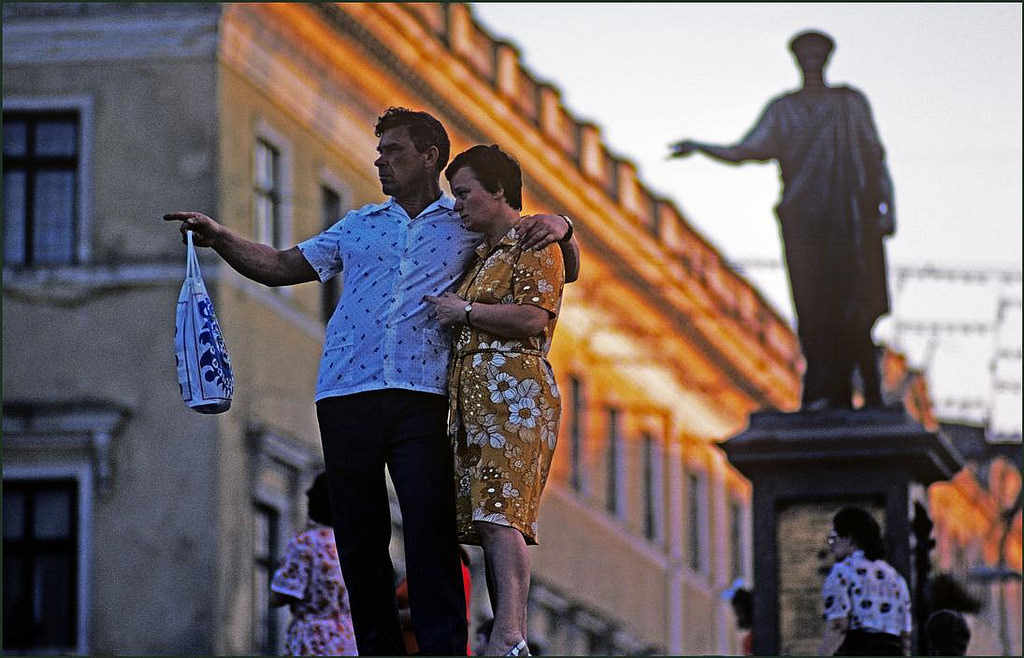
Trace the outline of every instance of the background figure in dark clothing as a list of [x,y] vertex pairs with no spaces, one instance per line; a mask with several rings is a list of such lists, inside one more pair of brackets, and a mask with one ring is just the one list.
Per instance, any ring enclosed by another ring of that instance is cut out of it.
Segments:
[[925,626],[925,635],[927,639],[928,655],[936,656],[959,655],[966,655],[971,636],[971,632],[966,620],[960,612],[948,609],[934,611],[929,617]]
[[738,628],[744,631],[742,642],[742,647],[743,655],[752,655],[752,636],[753,614],[753,595],[752,591],[741,587],[734,592],[730,600],[731,605],[736,619],[736,624]]
[[721,146],[686,140],[671,145],[673,157],[682,157],[699,150],[726,163],[778,160],[784,188],[776,213],[779,218],[801,346],[806,362],[801,406],[808,410],[851,407],[854,372],[860,371],[865,405],[882,405],[876,350],[870,335],[875,321],[889,310],[883,238],[895,231],[892,187],[881,144],[866,97],[849,86],[827,86],[823,71],[835,44],[823,33],[813,31],[797,35],[790,44],[804,79],[801,88],[771,100],[754,128],[735,146]]

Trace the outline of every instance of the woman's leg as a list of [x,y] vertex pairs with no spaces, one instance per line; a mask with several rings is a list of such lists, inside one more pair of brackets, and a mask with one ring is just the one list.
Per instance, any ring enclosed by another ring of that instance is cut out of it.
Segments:
[[530,581],[529,555],[523,535],[516,529],[506,526],[479,521],[474,524],[480,537],[484,552],[488,586],[494,590],[491,594],[494,610],[494,623],[488,643],[487,655],[503,655],[520,641],[526,639],[526,614]]

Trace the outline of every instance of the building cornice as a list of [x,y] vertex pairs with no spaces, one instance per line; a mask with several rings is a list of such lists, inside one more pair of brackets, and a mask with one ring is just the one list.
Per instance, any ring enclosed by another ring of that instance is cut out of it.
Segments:
[[[218,24],[221,13],[220,6],[212,3],[181,6],[141,3],[132,6],[127,12],[122,3],[59,3],[54,3],[47,9],[47,3],[7,3],[4,7],[3,34],[3,58],[5,66],[18,65],[44,66],[72,62],[100,62],[197,59],[212,60],[218,45]],[[16,4],[17,10],[9,10],[12,4]]]

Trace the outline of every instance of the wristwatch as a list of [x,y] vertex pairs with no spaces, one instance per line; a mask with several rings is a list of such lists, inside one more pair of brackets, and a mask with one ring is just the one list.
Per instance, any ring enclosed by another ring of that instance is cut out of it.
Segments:
[[472,323],[471,321],[470,314],[473,309],[473,302],[467,302],[464,308],[465,314],[465,324],[470,327],[472,327]]
[[568,215],[562,214],[558,216],[563,218],[567,224],[568,228],[567,232],[559,242],[562,243],[568,243],[571,239],[573,235],[574,230],[574,226],[572,221]]

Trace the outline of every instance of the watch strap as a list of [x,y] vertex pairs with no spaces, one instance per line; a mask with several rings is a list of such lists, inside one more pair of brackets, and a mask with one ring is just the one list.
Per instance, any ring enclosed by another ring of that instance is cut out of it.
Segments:
[[564,214],[558,215],[563,218],[568,226],[568,230],[561,240],[558,241],[561,243],[568,243],[571,239],[573,235],[574,231],[574,225],[572,221],[569,216]]

